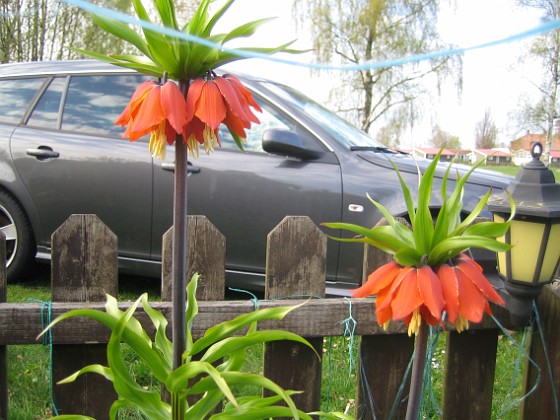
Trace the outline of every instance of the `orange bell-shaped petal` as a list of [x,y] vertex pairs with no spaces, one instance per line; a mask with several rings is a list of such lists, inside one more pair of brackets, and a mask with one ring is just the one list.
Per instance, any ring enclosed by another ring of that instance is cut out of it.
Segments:
[[417,269],[415,268],[408,271],[403,278],[401,283],[397,290],[391,303],[391,307],[393,312],[393,319],[402,319],[410,314],[424,303],[418,286],[417,274]]
[[381,290],[389,286],[394,280],[400,271],[403,268],[394,261],[383,265],[371,273],[368,277],[367,281],[360,287],[352,291],[352,297],[363,297],[376,294]]
[[462,271],[457,269],[456,274],[458,282],[458,287],[460,299],[459,300],[459,314],[470,321],[477,323],[481,321],[485,307],[487,303],[486,299],[480,290],[475,285]]
[[455,269],[447,264],[442,264],[437,271],[437,275],[441,284],[443,294],[445,301],[445,309],[447,313],[448,319],[451,323],[455,323],[459,312],[459,292]]
[[213,129],[218,128],[219,124],[222,123],[226,116],[226,107],[224,100],[218,87],[213,80],[205,81],[200,91],[200,95],[195,106],[195,116],[199,118],[200,120]]
[[471,259],[467,257],[458,259],[458,263],[456,265],[457,269],[461,271],[481,292],[485,297],[501,305],[505,305],[504,301],[498,294],[482,273],[478,268],[478,264]]
[[430,266],[423,266],[417,269],[417,276],[418,288],[424,304],[434,318],[441,321],[442,314],[445,304],[441,285],[439,279]]

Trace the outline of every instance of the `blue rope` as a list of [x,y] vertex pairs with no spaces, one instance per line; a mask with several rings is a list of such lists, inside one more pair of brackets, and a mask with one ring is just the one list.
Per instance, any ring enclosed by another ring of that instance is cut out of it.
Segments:
[[278,58],[252,51],[246,51],[238,49],[227,48],[220,44],[179,31],[134,18],[121,12],[100,7],[83,0],[61,0],[64,2],[103,17],[143,28],[176,38],[206,46],[221,51],[231,53],[243,58],[256,58],[263,59],[273,62],[321,70],[356,71],[372,69],[378,69],[425,61],[447,56],[461,55],[467,52],[491,47],[520,40],[552,31],[560,27],[560,19],[549,21],[529,30],[500,39],[460,48],[454,48],[406,57],[381,61],[369,61],[361,64],[345,65],[325,65],[314,63],[304,63],[292,60]]
[[[59,415],[54,399],[53,384],[53,352],[52,331],[50,328],[42,337],[42,345],[48,345],[49,351],[49,359],[48,378],[50,399],[53,412],[55,416]],[[52,317],[52,307],[51,302],[32,299],[29,299],[29,301],[34,302],[41,303],[41,329],[43,330],[51,323]]]
[[256,295],[246,290],[233,288],[232,289],[231,287],[227,289],[229,290],[240,293],[244,293],[249,295],[252,297],[251,300],[253,303],[255,311],[259,309],[259,300]]
[[349,378],[351,375],[353,370],[356,370],[356,361],[354,357],[355,339],[355,331],[357,323],[352,314],[352,303],[350,299],[346,298],[344,299],[348,302],[349,308],[349,317],[339,322],[344,325],[345,329],[343,334],[344,338],[349,337]]
[[[539,386],[542,379],[541,369],[538,365],[529,355],[526,350],[524,346],[518,343],[504,326],[492,315],[491,317],[504,335],[519,349],[519,353],[518,357],[525,357],[529,363],[533,365],[537,371],[537,376],[534,384],[532,388],[521,397],[506,405],[501,409],[500,416],[512,408],[518,405],[533,393],[536,391]],[[515,387],[513,382],[511,387]],[[514,380],[516,379],[514,376]]]

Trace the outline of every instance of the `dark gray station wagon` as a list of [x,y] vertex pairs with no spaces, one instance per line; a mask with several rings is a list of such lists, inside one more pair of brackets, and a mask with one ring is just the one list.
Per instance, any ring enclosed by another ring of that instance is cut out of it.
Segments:
[[[169,147],[165,161],[151,159],[146,139],[132,142],[121,138],[122,128],[114,126],[114,121],[124,108],[135,89],[146,77],[121,68],[94,61],[82,61],[9,64],[0,66],[0,226],[7,239],[9,279],[17,279],[35,258],[49,260],[51,235],[72,213],[95,213],[119,238],[119,265],[122,272],[158,278],[161,270],[161,236],[171,226],[174,159],[173,147]],[[266,235],[287,215],[308,215],[315,223],[340,221],[372,226],[382,217],[366,198],[366,192],[397,215],[406,213],[396,174],[388,159],[392,159],[402,171],[411,188],[417,183],[416,164],[408,155],[393,152],[349,124],[291,88],[254,77],[239,76],[262,106],[261,123],[249,131],[246,152],[239,151],[226,129],[221,132],[222,147],[210,156],[189,157],[188,213],[205,215],[225,235],[227,244],[226,263],[228,284],[253,289],[264,285]],[[356,286],[361,278],[362,246],[328,241],[327,293],[338,294]],[[489,187],[504,188],[509,180],[487,172],[471,177],[465,193],[465,210],[470,210]],[[434,209],[440,204],[440,197],[433,196]]]

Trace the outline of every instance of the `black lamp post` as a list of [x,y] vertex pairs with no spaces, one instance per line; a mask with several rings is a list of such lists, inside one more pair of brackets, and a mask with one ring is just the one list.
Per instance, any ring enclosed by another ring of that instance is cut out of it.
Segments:
[[[516,212],[506,236],[498,239],[512,245],[511,250],[498,253],[498,270],[508,292],[507,304],[513,324],[524,325],[530,320],[532,302],[539,294],[545,284],[552,282],[560,261],[560,185],[555,182],[554,174],[541,162],[542,144],[537,142],[532,145],[532,161],[524,166],[507,188],[516,204]],[[504,192],[491,197],[488,206],[496,222],[502,222],[509,219],[511,212],[509,198]]]

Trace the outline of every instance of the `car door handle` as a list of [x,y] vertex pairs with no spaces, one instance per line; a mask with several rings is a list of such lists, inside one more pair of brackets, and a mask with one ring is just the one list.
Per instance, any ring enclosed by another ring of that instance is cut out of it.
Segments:
[[[201,172],[201,168],[196,166],[193,166],[191,162],[187,162],[187,173],[199,173]],[[161,164],[162,169],[168,171],[174,172],[175,170],[175,163],[167,163],[165,162]]]
[[54,158],[57,158],[61,155],[57,152],[53,151],[50,147],[44,146],[39,146],[38,148],[34,149],[26,149],[26,154],[32,156],[36,157],[38,160],[42,160]]

